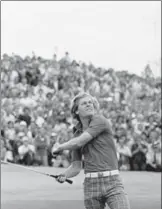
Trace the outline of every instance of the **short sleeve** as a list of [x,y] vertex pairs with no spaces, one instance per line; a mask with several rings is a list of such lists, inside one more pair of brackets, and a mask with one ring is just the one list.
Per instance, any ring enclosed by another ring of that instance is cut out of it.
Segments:
[[108,129],[107,123],[106,122],[106,118],[105,118],[102,116],[96,115],[95,117],[94,115],[89,125],[88,129],[84,130],[87,132],[94,138],[98,136],[100,134],[107,129]]
[[76,149],[78,150],[72,150],[71,155],[71,162],[77,161],[81,161],[82,159],[81,149]]

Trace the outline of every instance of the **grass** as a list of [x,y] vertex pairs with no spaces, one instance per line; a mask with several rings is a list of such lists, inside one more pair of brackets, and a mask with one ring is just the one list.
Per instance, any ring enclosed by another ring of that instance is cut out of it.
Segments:
[[[67,183],[61,184],[57,183],[53,178],[48,177],[19,168],[14,167],[7,165],[1,165],[1,209],[63,209],[67,208],[74,209],[84,209],[83,196],[83,185],[84,175],[82,171],[77,177],[73,178],[74,182],[72,185]],[[128,194],[130,201],[131,209],[161,209],[161,173],[143,172],[121,172],[121,176],[124,182],[125,190]],[[53,174],[59,174],[63,169],[36,167],[37,170]]]

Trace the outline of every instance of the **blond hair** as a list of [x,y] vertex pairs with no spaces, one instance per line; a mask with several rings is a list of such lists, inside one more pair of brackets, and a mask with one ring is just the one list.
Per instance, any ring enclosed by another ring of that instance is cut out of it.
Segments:
[[75,119],[79,121],[80,123],[80,119],[79,116],[76,112],[78,109],[78,107],[80,99],[84,98],[85,97],[90,97],[92,101],[95,111],[98,112],[99,110],[99,104],[96,98],[85,92],[81,93],[79,93],[79,94],[75,96],[72,102],[71,108],[71,112],[73,119]]

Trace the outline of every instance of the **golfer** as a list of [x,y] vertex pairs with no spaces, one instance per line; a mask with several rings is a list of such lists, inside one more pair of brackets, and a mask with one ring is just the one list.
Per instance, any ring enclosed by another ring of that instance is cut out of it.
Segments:
[[78,122],[74,129],[74,138],[67,142],[62,144],[56,144],[53,148],[51,153],[56,154],[64,150],[72,150],[72,163],[70,167],[63,173],[58,176],[57,181],[61,183],[65,182],[66,178],[70,178],[78,175],[82,168],[82,160],[84,157],[84,171],[85,175],[84,184],[84,203],[86,209],[104,209],[107,202],[110,209],[128,209],[130,208],[128,199],[125,193],[122,181],[119,175],[117,155],[111,129],[107,119],[103,115],[98,114],[97,107],[97,101],[90,95],[86,93],[81,93],[74,98],[71,111],[73,118],[77,120]]

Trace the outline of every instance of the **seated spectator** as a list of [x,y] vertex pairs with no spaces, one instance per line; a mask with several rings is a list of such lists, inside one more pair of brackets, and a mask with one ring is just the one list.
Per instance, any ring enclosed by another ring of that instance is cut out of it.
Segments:
[[131,156],[131,151],[129,147],[127,146],[126,141],[126,135],[122,135],[118,140],[117,145],[116,143],[118,156],[119,164],[119,169],[122,170],[128,170],[130,169],[129,160]]
[[7,149],[6,149],[4,141],[1,139],[1,160],[5,161],[4,160],[6,159],[6,155]]
[[29,141],[28,137],[24,136],[22,140],[23,140],[23,145],[19,146],[18,151],[20,159],[19,158],[19,163],[22,164],[26,165],[30,166],[28,165],[33,165],[34,162],[35,148],[33,145],[29,144]]
[[151,144],[158,140],[159,136],[158,131],[157,133],[156,129],[153,129],[149,134],[149,139],[148,140],[150,141],[147,141]]
[[26,125],[29,126],[31,122],[30,109],[26,107],[23,109],[23,114],[21,114],[18,116],[18,120],[23,121],[24,121],[28,124]]
[[28,130],[27,123],[25,121],[21,121],[19,124],[19,126],[17,128],[17,133],[21,132],[25,133],[23,134],[26,135]]
[[56,167],[61,167],[65,168],[69,167],[70,163],[69,162],[69,151],[68,150],[64,150],[62,154],[61,152],[61,155],[57,155],[56,157],[57,158],[53,160],[53,166]]
[[14,114],[13,116],[13,110],[12,105],[8,105],[4,104],[4,120],[7,124],[9,121],[15,122],[16,118]]
[[148,149],[146,144],[147,143],[143,141],[141,136],[137,134],[136,133],[134,140],[135,141],[133,145],[132,146],[131,152],[132,152],[131,164],[132,170],[137,171],[142,171],[146,169],[146,154]]
[[6,153],[5,158],[4,160],[10,162],[14,163],[12,162],[14,162],[13,152],[13,148],[9,142],[10,141],[6,140],[6,147],[5,145],[6,149]]
[[52,109],[53,105],[53,101],[54,103],[53,98],[53,94],[49,92],[49,93],[46,94],[46,99],[44,103],[45,108],[48,110],[49,108],[49,110]]
[[16,136],[16,132],[14,128],[14,124],[11,120],[10,122],[9,120],[8,125],[5,131],[5,137],[10,141],[14,141]]

